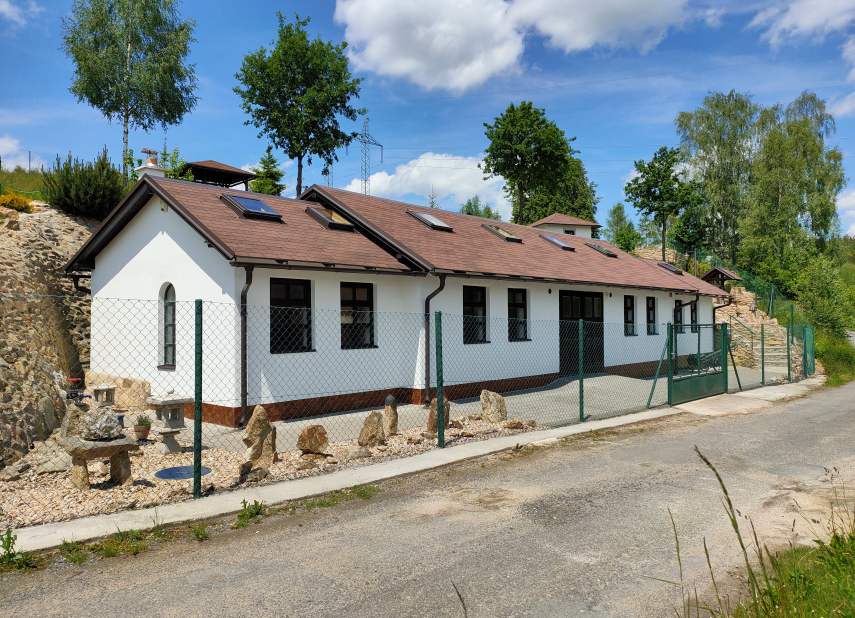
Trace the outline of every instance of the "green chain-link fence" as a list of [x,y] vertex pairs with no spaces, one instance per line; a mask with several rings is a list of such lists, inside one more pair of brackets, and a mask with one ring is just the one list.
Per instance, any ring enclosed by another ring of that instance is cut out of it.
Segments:
[[758,342],[732,324],[617,324],[587,321],[515,320],[445,314],[431,315],[359,311],[358,291],[354,291],[353,308],[341,311],[177,301],[167,291],[162,301],[91,299],[0,294],[5,319],[0,341],[0,469],[0,526],[17,527],[158,505],[249,485],[277,482],[426,452],[430,449],[609,417],[812,373],[810,326],[794,337],[762,327]]

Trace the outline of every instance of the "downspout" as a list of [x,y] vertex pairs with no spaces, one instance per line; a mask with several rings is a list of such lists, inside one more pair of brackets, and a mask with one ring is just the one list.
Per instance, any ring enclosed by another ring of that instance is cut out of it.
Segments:
[[733,301],[733,297],[729,296],[726,303],[724,303],[720,305],[713,305],[713,324],[715,324],[715,316],[716,310],[721,309],[727,307],[731,305]]
[[426,407],[430,405],[430,318],[430,301],[443,290],[445,286],[446,278],[446,274],[439,274],[440,283],[438,288],[426,297],[424,318],[425,322],[425,387],[423,391],[423,403]]
[[240,428],[245,427],[247,421],[248,411],[248,389],[247,366],[247,297],[249,289],[252,283],[252,279],[254,266],[245,266],[245,283],[242,289],[240,299],[240,324],[241,334],[240,351],[241,357],[240,361],[241,383],[241,418],[238,427]]

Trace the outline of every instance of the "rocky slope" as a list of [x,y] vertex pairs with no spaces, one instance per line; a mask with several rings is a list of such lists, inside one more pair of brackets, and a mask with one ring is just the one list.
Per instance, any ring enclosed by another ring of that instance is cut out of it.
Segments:
[[75,290],[71,281],[62,277],[62,267],[96,227],[96,222],[68,216],[42,203],[36,203],[35,213],[25,214],[0,208],[0,381],[0,467],[21,457],[38,441],[46,439],[60,422],[66,406],[59,390],[64,389],[67,377],[81,377],[88,365],[89,295]]

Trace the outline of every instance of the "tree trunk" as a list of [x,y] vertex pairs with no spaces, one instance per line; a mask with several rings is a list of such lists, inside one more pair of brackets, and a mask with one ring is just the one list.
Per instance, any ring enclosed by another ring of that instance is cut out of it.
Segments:
[[302,169],[303,171],[302,155],[297,156],[297,168],[296,191],[296,196],[299,197],[302,191]]
[[666,256],[666,231],[667,219],[664,215],[662,218],[662,261],[667,263]]
[[525,225],[524,213],[523,194],[523,190],[521,185],[518,185],[518,205],[517,220],[517,224],[521,225]]
[[129,124],[129,118],[127,112],[126,112],[123,119],[123,143],[122,166],[122,171],[126,187],[128,183],[127,154],[128,150]]

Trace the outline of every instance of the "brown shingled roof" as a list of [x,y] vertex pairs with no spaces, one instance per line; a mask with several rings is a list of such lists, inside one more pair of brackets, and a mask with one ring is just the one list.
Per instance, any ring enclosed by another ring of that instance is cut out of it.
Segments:
[[599,224],[560,213],[553,213],[529,225],[532,227],[536,227],[543,224],[564,225],[571,225],[596,228],[603,227]]
[[253,178],[257,177],[255,174],[249,171],[231,166],[212,160],[205,160],[203,161],[189,162],[184,165],[192,168],[196,167],[232,173]]
[[[722,295],[720,289],[697,278],[673,274],[658,266],[624,252],[602,240],[564,237],[560,239],[575,247],[575,252],[562,250],[542,238],[543,230],[456,213],[436,210],[381,198],[315,185],[305,192],[301,199],[324,201],[394,241],[401,250],[412,255],[429,269],[450,272],[534,278],[600,285],[656,289],[710,295]],[[452,233],[431,229],[407,212],[408,210],[434,215],[453,228]],[[521,239],[521,243],[509,242],[483,228],[484,223],[498,225]],[[608,257],[586,243],[597,244],[615,253],[617,258]]]

